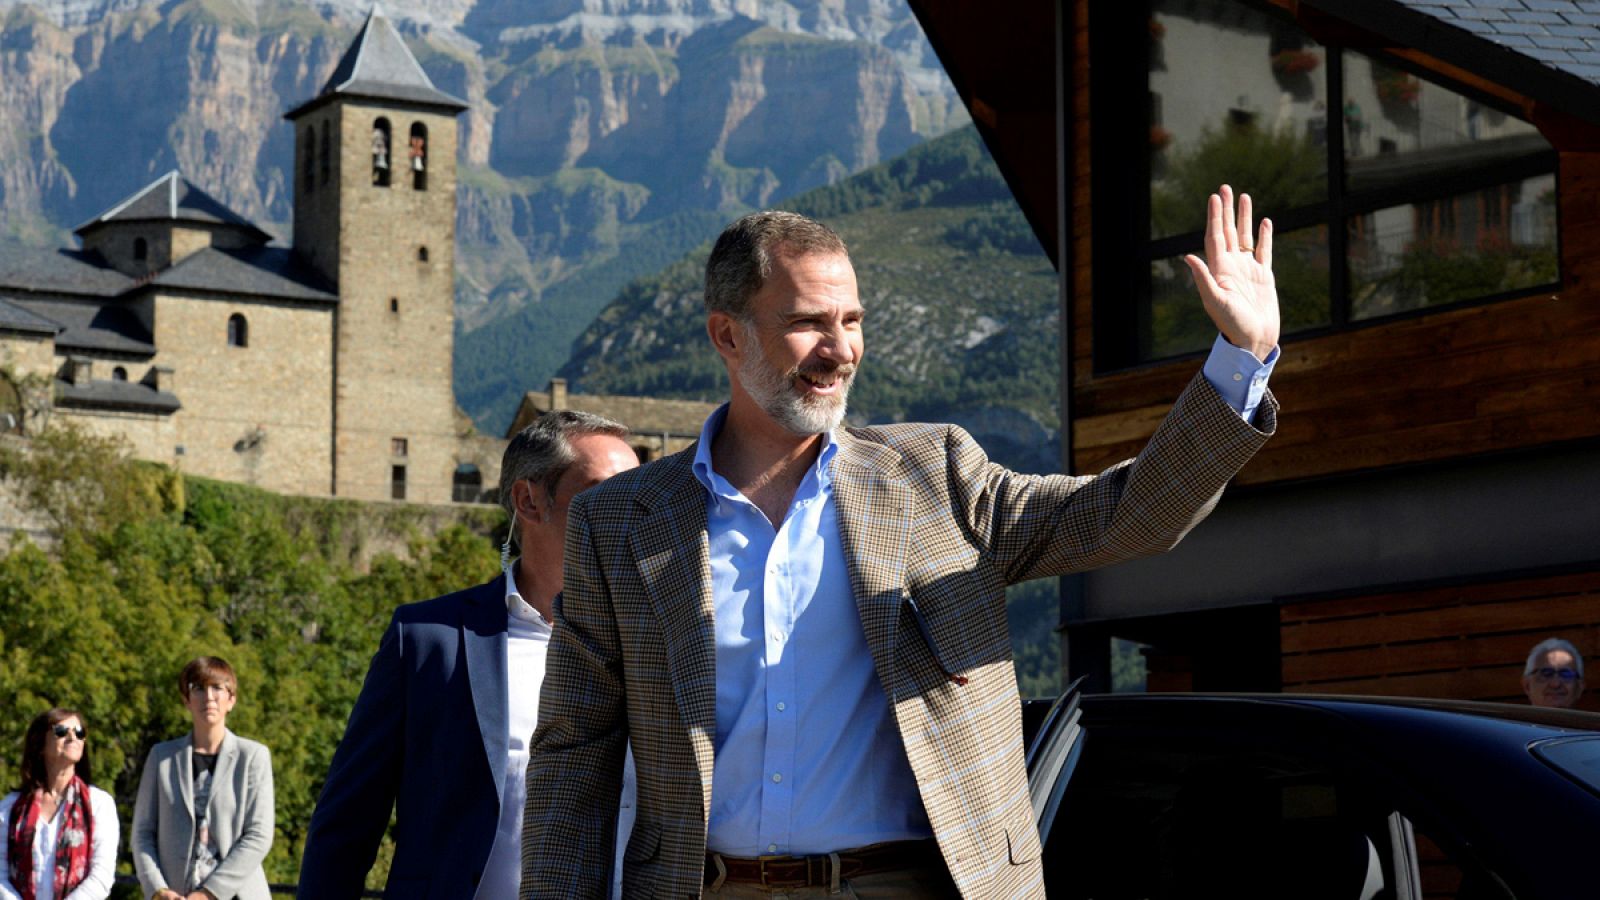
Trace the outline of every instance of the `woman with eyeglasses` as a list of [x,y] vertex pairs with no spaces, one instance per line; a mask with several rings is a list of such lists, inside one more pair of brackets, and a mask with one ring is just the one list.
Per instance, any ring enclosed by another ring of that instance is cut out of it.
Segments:
[[92,786],[83,715],[74,710],[55,707],[35,717],[25,732],[19,789],[0,800],[0,825],[7,841],[4,856],[0,858],[0,897],[4,900],[104,900],[111,890],[120,829],[114,800],[108,793]]
[[262,863],[273,842],[274,802],[270,753],[264,745],[238,736],[226,728],[226,718],[236,702],[237,681],[229,663],[217,657],[200,657],[186,664],[177,685],[194,724],[191,734],[154,746],[146,759],[133,816],[133,865],[145,896],[157,900],[269,900],[270,894]]

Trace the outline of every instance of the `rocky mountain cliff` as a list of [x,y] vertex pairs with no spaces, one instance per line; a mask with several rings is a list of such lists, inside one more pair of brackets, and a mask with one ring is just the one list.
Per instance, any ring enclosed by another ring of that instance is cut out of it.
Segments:
[[[543,384],[600,305],[630,279],[655,270],[711,235],[731,214],[839,180],[964,121],[964,112],[907,7],[884,0],[390,0],[384,6],[437,86],[470,103],[461,120],[457,395],[463,406],[487,428],[502,427],[521,391]],[[370,8],[365,0],[308,3],[269,0],[0,0],[0,236],[48,246],[70,243],[68,230],[173,167],[270,231],[288,236],[293,141],[281,113],[318,90]]]

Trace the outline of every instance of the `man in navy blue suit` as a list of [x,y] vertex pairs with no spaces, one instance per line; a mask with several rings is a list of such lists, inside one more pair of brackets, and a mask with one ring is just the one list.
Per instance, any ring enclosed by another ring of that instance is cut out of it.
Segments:
[[[373,659],[310,822],[297,893],[300,900],[359,897],[393,808],[397,813],[394,856],[384,893],[387,898],[438,897],[507,900],[517,897],[528,743],[535,726],[555,595],[561,590],[567,506],[577,493],[638,463],[621,424],[586,413],[559,411],[544,416],[511,439],[503,458],[499,494],[511,520],[501,575],[481,586],[397,609]],[[619,843],[625,843],[632,803],[626,795]],[[516,536],[521,555],[509,560],[511,537]]]

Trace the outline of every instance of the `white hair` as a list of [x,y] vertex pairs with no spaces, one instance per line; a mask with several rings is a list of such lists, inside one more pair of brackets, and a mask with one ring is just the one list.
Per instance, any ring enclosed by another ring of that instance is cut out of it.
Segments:
[[1572,643],[1562,638],[1549,638],[1535,645],[1528,655],[1523,675],[1530,675],[1539,667],[1539,660],[1551,651],[1564,651],[1572,656],[1578,677],[1582,678],[1584,674],[1584,666],[1583,657]]

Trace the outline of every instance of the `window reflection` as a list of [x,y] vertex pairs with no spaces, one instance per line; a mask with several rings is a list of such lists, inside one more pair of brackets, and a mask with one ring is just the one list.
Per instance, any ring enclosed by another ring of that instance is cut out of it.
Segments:
[[1344,101],[1346,184],[1352,192],[1400,187],[1467,171],[1500,161],[1523,157],[1551,149],[1532,125],[1463,95],[1356,53],[1345,55]]
[[[1279,297],[1283,331],[1289,333],[1327,325],[1331,320],[1328,238],[1327,226],[1320,226],[1274,235],[1273,267]],[[1208,349],[1217,333],[1196,295],[1192,277],[1181,255],[1155,260],[1151,265],[1151,314],[1140,347],[1143,358],[1157,358]]]
[[1545,175],[1468,193],[1382,209],[1349,220],[1349,263],[1352,319],[1363,319],[1552,284],[1559,278],[1554,175]]
[[1326,106],[1325,51],[1290,22],[1240,5],[1159,0],[1152,5],[1150,71],[1151,237],[1160,238],[1204,229],[1204,205],[1195,203],[1225,181],[1251,193],[1259,209],[1285,210],[1317,202],[1326,197],[1326,141],[1328,114]]

